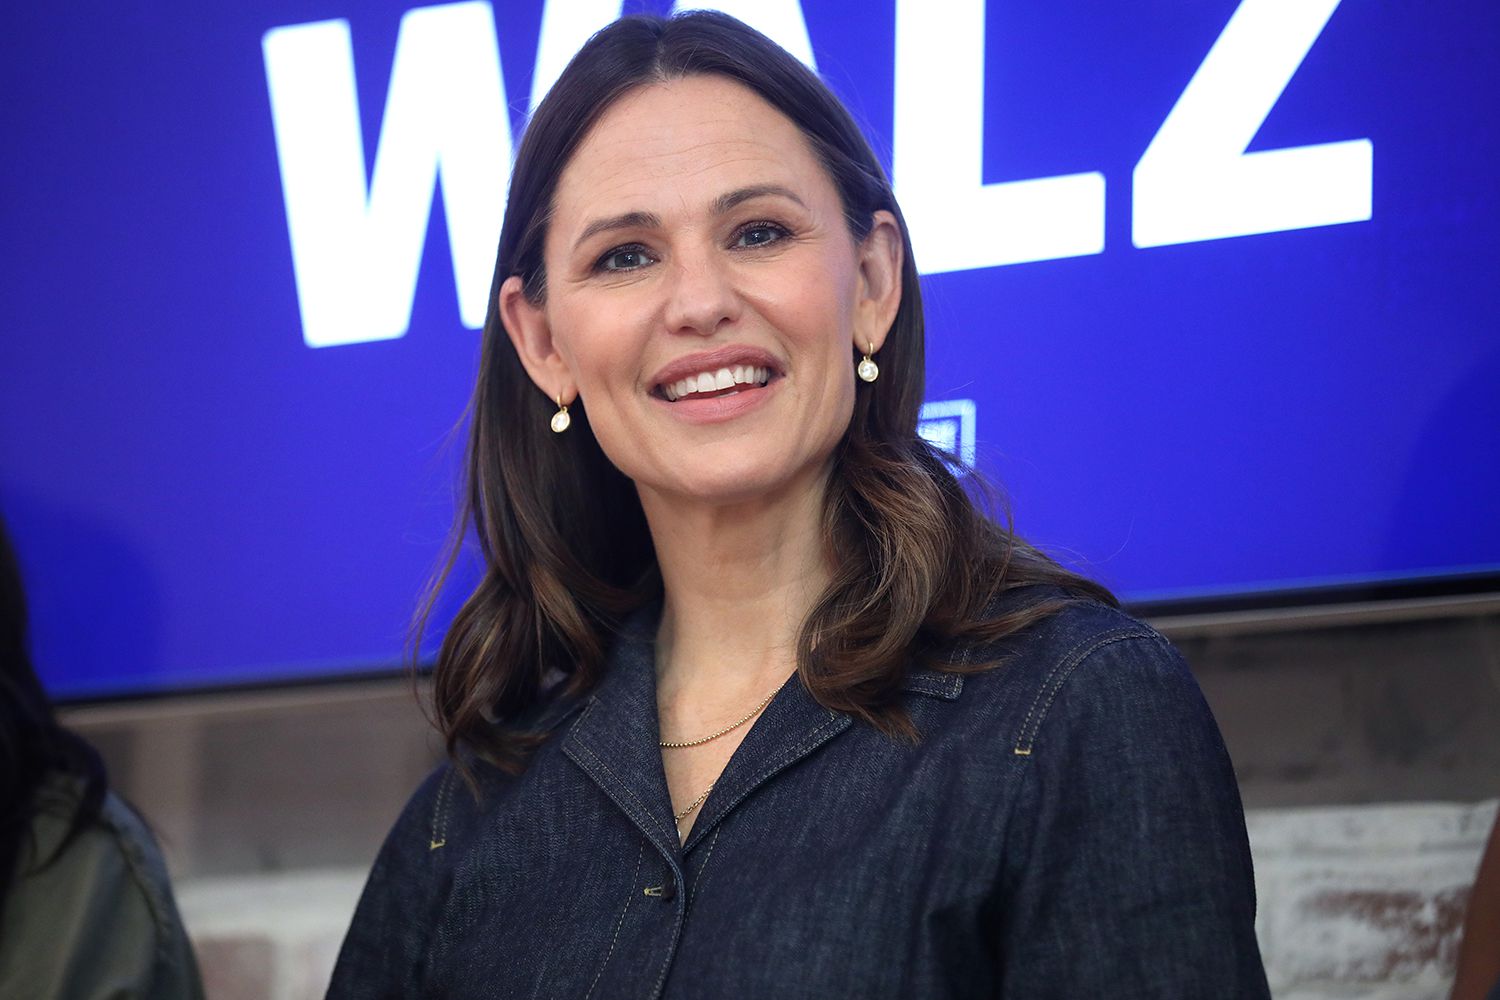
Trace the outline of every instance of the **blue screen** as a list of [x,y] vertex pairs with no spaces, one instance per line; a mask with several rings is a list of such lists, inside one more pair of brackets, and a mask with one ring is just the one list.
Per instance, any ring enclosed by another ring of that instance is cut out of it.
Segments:
[[[1019,532],[1134,601],[1268,593],[1320,585],[1493,573],[1500,561],[1500,128],[1496,117],[1500,8],[1488,0],[1437,4],[1318,0],[1076,2],[761,0],[721,6],[764,30],[821,73],[868,131],[908,216],[928,307],[928,400],[923,432],[1005,486]],[[440,4],[256,2],[227,6],[164,0],[148,5],[25,5],[9,14],[0,47],[5,330],[0,338],[0,504],[28,577],[37,664],[53,695],[74,699],[382,669],[398,661],[411,611],[449,529],[461,436],[453,436],[472,383],[509,162],[527,110],[589,33],[622,11],[618,0]]]

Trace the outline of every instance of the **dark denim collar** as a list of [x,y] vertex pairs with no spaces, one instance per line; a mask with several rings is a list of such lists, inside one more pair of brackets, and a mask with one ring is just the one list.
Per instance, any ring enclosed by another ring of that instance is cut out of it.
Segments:
[[562,751],[586,773],[664,855],[675,862],[680,853],[659,746],[653,643],[637,629],[639,614],[622,631],[609,654],[603,678],[564,740]]
[[[659,744],[654,645],[661,605],[656,602],[633,615],[622,628],[610,654],[604,675],[561,747],[669,860],[675,864],[758,786],[849,728],[853,717],[821,706],[807,691],[796,673],[790,677],[754,723],[714,786],[685,843],[679,845]],[[958,697],[964,684],[961,675],[916,669],[906,677],[905,690],[950,701]]]

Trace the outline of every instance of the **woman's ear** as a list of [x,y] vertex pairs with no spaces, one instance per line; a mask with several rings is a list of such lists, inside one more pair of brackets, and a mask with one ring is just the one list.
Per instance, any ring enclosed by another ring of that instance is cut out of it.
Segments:
[[576,393],[575,380],[565,360],[556,348],[544,306],[531,301],[525,294],[523,278],[514,274],[502,284],[498,297],[498,308],[505,329],[529,377],[548,398],[570,404]]
[[854,321],[855,350],[860,353],[879,351],[899,308],[902,297],[902,275],[904,252],[900,229],[895,216],[886,209],[874,213],[871,229],[857,248],[858,292]]

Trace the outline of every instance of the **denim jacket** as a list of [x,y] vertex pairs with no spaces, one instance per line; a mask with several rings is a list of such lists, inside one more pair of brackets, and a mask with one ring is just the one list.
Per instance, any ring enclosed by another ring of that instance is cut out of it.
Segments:
[[447,765],[432,774],[411,799],[378,856],[337,962],[329,997],[599,998],[606,1000],[757,998],[1259,998],[1269,996],[1254,931],[1254,885],[1241,804],[1229,759],[1209,709],[1177,650],[1143,623],[1097,603],[1081,602],[991,649],[955,649],[956,661],[1004,655],[1001,666],[969,675],[913,668],[905,681],[905,701],[923,739],[909,746],[814,701],[794,674],[757,719],[709,795],[684,844],[678,841],[658,743],[652,615],[638,616],[615,643],[604,679],[592,695],[551,712],[549,737],[519,778],[481,767],[478,804]]

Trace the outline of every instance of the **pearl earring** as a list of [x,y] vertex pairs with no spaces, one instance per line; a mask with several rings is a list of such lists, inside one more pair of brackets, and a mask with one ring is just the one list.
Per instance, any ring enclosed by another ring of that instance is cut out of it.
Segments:
[[567,406],[563,404],[561,394],[556,397],[559,410],[551,417],[550,424],[551,430],[555,433],[562,433],[569,428],[571,421]]
[[879,377],[879,367],[872,359],[873,347],[867,341],[867,349],[862,360],[858,363],[856,371],[859,378],[868,383],[873,383]]

